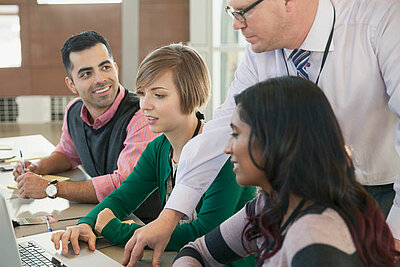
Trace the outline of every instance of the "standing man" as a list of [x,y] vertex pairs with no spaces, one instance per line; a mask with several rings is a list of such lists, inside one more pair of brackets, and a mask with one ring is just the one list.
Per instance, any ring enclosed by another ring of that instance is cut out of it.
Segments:
[[[68,104],[64,120],[63,129],[61,140],[52,154],[36,163],[25,162],[25,171],[19,163],[13,173],[18,186],[20,195],[24,198],[51,198],[60,197],[77,202],[98,203],[120,185],[130,173],[137,162],[146,146],[156,135],[150,131],[146,120],[143,114],[139,109],[139,101],[136,95],[123,88],[118,79],[118,67],[113,58],[111,50],[107,41],[103,36],[93,31],[86,31],[73,36],[66,41],[61,51],[63,62],[67,75],[65,81],[68,89],[80,96]],[[44,174],[57,173],[75,168],[81,163],[92,179],[76,182],[50,182],[39,175]],[[147,205],[147,210],[144,209],[136,215],[145,219],[149,217],[156,217],[160,210],[160,201],[156,199],[157,195],[153,195],[149,202],[151,209]]]
[[249,45],[246,49],[245,59],[239,66],[225,102],[216,112],[213,120],[206,124],[203,133],[188,143],[182,153],[177,175],[177,184],[164,210],[157,220],[136,232],[126,247],[124,263],[130,262],[131,267],[140,257],[140,253],[146,244],[155,249],[152,265],[157,265],[168,238],[180,217],[192,211],[201,195],[205,191],[228,156],[223,154],[224,140],[228,140],[230,118],[235,107],[233,96],[260,81],[273,77],[288,75],[297,75],[315,82],[323,89],[331,104],[339,121],[347,144],[352,154],[358,179],[375,198],[386,215],[389,210],[394,198],[393,184],[395,180],[397,195],[388,218],[388,223],[396,239],[400,239],[400,133],[399,117],[400,113],[400,36],[398,32],[400,25],[400,0],[394,0],[262,0],[230,0],[226,11],[233,17],[233,28],[241,31]]

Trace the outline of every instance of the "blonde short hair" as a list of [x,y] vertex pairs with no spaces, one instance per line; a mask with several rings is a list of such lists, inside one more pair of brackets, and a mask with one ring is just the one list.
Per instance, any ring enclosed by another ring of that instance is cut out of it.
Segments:
[[189,114],[195,111],[202,106],[207,103],[210,93],[210,78],[207,66],[201,56],[193,49],[188,46],[181,43],[177,43],[161,47],[148,54],[145,59],[141,62],[137,73],[136,84],[136,90],[148,86],[161,75],[168,71],[172,71],[176,88],[177,87],[180,98],[182,113]]

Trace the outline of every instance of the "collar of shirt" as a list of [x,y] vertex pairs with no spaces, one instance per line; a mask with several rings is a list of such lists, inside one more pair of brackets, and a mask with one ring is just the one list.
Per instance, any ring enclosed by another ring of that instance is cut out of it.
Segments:
[[[334,14],[334,9],[333,5],[330,0],[319,0],[318,8],[315,19],[311,28],[306,38],[299,48],[300,49],[308,50],[309,51],[324,52],[328,39],[332,29]],[[293,50],[284,48],[285,55],[287,60],[289,60],[289,57]],[[329,51],[334,51],[334,43],[332,42],[330,46]]]
[[83,121],[94,129],[98,129],[105,125],[105,124],[109,122],[114,115],[118,108],[121,102],[125,95],[125,90],[122,85],[119,85],[119,90],[118,92],[115,100],[108,110],[101,115],[91,124],[88,119],[88,111],[84,104],[81,110],[81,117]]

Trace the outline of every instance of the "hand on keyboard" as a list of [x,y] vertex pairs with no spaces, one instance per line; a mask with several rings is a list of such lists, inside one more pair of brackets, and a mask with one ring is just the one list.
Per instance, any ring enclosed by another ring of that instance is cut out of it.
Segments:
[[62,252],[66,256],[68,252],[68,243],[71,242],[72,247],[76,255],[80,253],[80,249],[78,239],[83,241],[88,242],[89,248],[90,250],[94,251],[95,249],[96,236],[93,231],[90,225],[83,223],[78,225],[70,227],[67,227],[66,231],[57,232],[52,235],[51,240],[54,244],[56,250],[60,249],[60,242],[61,240]]

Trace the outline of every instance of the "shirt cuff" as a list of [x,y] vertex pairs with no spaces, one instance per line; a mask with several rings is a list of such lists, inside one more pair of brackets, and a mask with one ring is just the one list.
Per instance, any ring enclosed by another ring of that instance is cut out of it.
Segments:
[[392,234],[395,239],[400,240],[400,207],[398,207],[394,204],[391,209],[387,218],[387,224],[388,224],[390,229],[391,229]]
[[106,197],[114,190],[117,188],[111,181],[111,176],[112,175],[108,174],[102,176],[92,177],[91,181],[92,181],[94,189],[95,190],[98,201],[100,202]]
[[[185,217],[182,219],[187,219],[192,213],[195,209],[202,195],[198,192],[190,187],[186,186],[182,184],[176,184],[164,208],[175,210],[185,214]],[[186,201],[182,201],[183,198]]]

